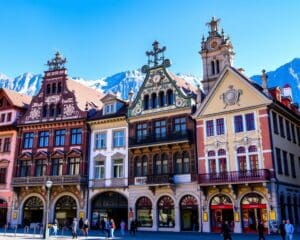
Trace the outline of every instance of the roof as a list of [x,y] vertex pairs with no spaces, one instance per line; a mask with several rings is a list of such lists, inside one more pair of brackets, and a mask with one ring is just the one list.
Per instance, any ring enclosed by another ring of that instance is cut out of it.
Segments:
[[27,107],[30,103],[32,99],[33,98],[29,96],[9,89],[3,88],[2,87],[2,91],[4,91],[7,96],[14,106],[22,108]]
[[169,71],[167,71],[167,72],[171,78],[175,81],[177,86],[183,90],[187,94],[197,94],[198,89],[196,88],[198,87],[194,86],[186,81],[185,79],[179,77],[173,73]]
[[76,97],[77,105],[82,111],[86,110],[86,106],[88,103],[88,109],[94,108],[101,109],[103,104],[102,104],[101,100],[104,96],[106,94],[104,94],[99,91],[86,86],[73,80],[69,79],[65,82],[67,83],[67,87],[70,91],[74,91],[75,97]]
[[126,116],[128,108],[128,104],[126,102],[118,111],[112,114],[107,114],[103,115],[103,109],[97,111],[94,115],[89,118],[90,121],[105,119],[113,118],[117,117]]

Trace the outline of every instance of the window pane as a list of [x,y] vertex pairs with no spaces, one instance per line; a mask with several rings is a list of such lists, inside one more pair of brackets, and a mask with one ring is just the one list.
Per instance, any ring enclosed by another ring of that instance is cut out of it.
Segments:
[[239,116],[234,116],[234,121],[235,131],[236,133],[241,132],[243,132],[243,120],[242,115],[237,115]]
[[221,119],[217,119],[216,122],[216,126],[217,124],[216,129],[217,127],[216,131],[217,129],[217,135],[221,135],[224,134],[225,130],[224,132],[224,120],[222,117]]
[[207,136],[213,136],[214,134],[214,125],[213,120],[208,120],[210,121],[206,121],[206,132]]
[[255,126],[254,115],[253,113],[248,113],[250,114],[246,114],[246,130],[248,131],[255,130]]

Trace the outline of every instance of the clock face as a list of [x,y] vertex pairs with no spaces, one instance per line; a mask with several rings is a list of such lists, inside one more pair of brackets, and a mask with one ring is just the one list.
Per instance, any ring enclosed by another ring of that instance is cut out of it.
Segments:
[[211,46],[212,49],[215,49],[217,46],[217,42],[215,41],[213,41],[210,46]]
[[154,83],[158,83],[160,81],[161,77],[160,75],[154,75],[152,79],[152,80]]

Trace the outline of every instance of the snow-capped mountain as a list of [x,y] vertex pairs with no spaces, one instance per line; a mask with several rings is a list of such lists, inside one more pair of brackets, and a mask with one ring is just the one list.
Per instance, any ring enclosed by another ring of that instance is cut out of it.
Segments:
[[[123,99],[127,99],[130,89],[133,89],[134,93],[137,93],[144,79],[145,75],[139,70],[134,70],[130,71],[126,71],[115,74],[108,77],[105,77],[94,80],[89,80],[75,76],[73,79],[85,85],[104,92],[111,92],[113,93],[118,92]],[[287,63],[273,71],[267,72],[268,76],[268,87],[278,86],[282,87],[286,84],[289,84],[292,88],[294,102],[300,103],[300,58],[296,58],[290,62]],[[0,72],[0,87],[7,88],[30,95],[34,95],[37,94],[41,86],[42,80],[42,74],[37,74],[25,73],[15,78],[11,78]],[[196,86],[200,83],[200,78],[190,74],[177,73],[178,77],[184,78],[189,83]],[[251,76],[251,79],[260,84],[261,84],[260,75]]]

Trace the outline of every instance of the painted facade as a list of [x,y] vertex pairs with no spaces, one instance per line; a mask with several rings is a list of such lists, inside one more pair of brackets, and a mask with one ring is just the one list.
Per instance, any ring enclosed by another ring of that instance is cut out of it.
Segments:
[[[88,196],[87,182],[88,178],[88,164],[87,151],[89,144],[89,131],[85,122],[89,114],[101,107],[102,94],[68,79],[67,71],[64,65],[65,61],[58,52],[54,59],[48,62],[49,70],[45,71],[42,86],[38,94],[34,96],[27,111],[18,122],[18,137],[15,161],[14,174],[12,185],[14,189],[13,211],[11,222],[16,225],[35,227],[45,222],[46,209],[49,209],[49,223],[57,219],[61,227],[70,225],[74,217],[86,217]],[[50,191],[50,198],[49,205],[47,205],[47,190],[45,184],[48,179],[54,183]]]
[[[197,189],[197,174],[196,145],[194,131],[194,122],[191,118],[192,109],[195,104],[195,94],[197,90],[165,69],[170,66],[170,61],[158,55],[166,49],[158,47],[158,42],[153,42],[153,50],[146,54],[153,60],[149,60],[149,65],[144,65],[143,70],[146,74],[145,80],[136,97],[129,107],[128,116],[129,130],[129,213],[131,220],[136,220],[139,230],[162,231],[199,230],[199,212],[200,204]],[[149,66],[152,62],[154,66]]]
[[13,198],[13,191],[11,185],[11,181],[13,174],[13,167],[15,155],[17,136],[17,130],[16,125],[17,119],[21,117],[25,110],[28,106],[31,100],[31,97],[9,90],[5,89],[0,89],[0,226],[2,227],[10,222]]
[[91,132],[89,167],[89,212],[91,228],[99,228],[101,221],[109,218],[113,218],[118,228],[122,220],[127,222],[128,216],[128,200],[129,196],[128,191],[128,124],[126,118],[128,103],[111,94],[107,94],[101,100],[103,104],[103,109],[95,114],[89,121]]

